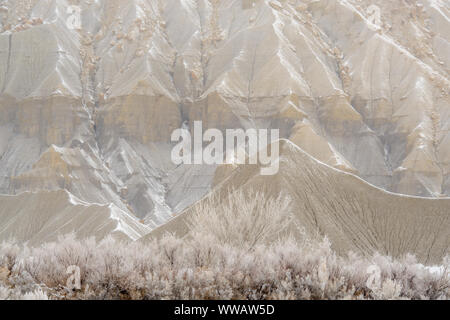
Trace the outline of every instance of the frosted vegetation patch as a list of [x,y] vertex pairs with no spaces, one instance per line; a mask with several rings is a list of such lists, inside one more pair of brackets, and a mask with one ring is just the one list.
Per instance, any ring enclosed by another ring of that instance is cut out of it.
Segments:
[[[420,265],[412,255],[398,260],[379,255],[364,257],[351,253],[345,256],[337,256],[326,239],[319,241],[306,236],[293,239],[286,230],[290,215],[288,209],[289,199],[279,196],[268,199],[257,193],[250,200],[241,192],[233,192],[220,208],[216,208],[216,199],[212,198],[199,207],[190,222],[191,234],[183,239],[170,235],[148,243],[138,242],[120,242],[111,238],[98,242],[93,239],[76,240],[72,235],[61,237],[58,242],[49,243],[37,248],[21,247],[11,242],[0,244],[0,299],[450,299],[449,257],[443,260],[441,268],[433,269]],[[79,267],[80,288],[68,289],[68,268],[73,266]]]

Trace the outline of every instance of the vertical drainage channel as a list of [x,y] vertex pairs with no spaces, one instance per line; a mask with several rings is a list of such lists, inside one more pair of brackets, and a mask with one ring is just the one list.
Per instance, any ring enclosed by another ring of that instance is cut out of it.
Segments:
[[8,54],[6,70],[5,75],[3,80],[3,84],[1,92],[2,93],[5,91],[7,83],[10,67],[11,60],[12,44],[12,38],[13,34],[11,33],[9,36],[8,44],[9,42],[8,49]]

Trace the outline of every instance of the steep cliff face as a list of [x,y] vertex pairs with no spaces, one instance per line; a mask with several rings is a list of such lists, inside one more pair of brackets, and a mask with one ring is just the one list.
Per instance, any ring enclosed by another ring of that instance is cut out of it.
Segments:
[[283,138],[288,138],[314,157],[330,165],[352,173],[386,190],[412,195],[436,197],[450,195],[450,163],[449,6],[447,2],[435,0],[406,1],[311,0],[307,1],[227,0],[131,0],[68,1],[62,0],[0,0],[0,193],[14,195],[29,191],[65,190],[83,201],[104,205],[111,203],[152,227],[160,225],[211,190],[216,168],[205,166],[174,166],[170,160],[172,131],[186,123],[192,127],[194,120],[202,120],[205,128],[279,128]]

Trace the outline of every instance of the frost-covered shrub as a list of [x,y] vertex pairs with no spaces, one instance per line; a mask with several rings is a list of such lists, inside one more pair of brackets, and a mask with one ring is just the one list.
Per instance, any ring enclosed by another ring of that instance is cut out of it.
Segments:
[[47,294],[40,288],[38,288],[33,291],[24,291],[20,289],[15,288],[7,287],[0,285],[0,300],[48,300],[49,298]]
[[217,243],[246,247],[250,249],[256,245],[267,241],[268,240],[272,241],[282,236],[292,220],[289,209],[290,199],[281,195],[271,198],[265,198],[263,194],[259,192],[251,190],[247,192],[240,190],[234,191],[230,191],[226,199],[219,199],[213,196],[205,200],[196,205],[192,220],[190,222],[190,227],[193,233],[203,235],[212,236]]
[[[346,257],[337,256],[331,249],[327,241],[302,246],[297,240],[287,239],[269,246],[264,244],[256,245],[253,250],[215,242],[198,234],[188,241],[170,237],[147,244],[137,243],[121,243],[109,238],[97,244],[91,240],[78,241],[69,236],[56,243],[33,249],[24,248],[16,253],[10,275],[0,281],[0,299],[127,299],[450,299],[449,284],[448,259],[443,262],[442,272],[433,272],[410,257],[400,260],[379,256],[368,259],[352,254]],[[81,273],[81,289],[72,290],[66,286],[67,280],[66,267],[78,261]],[[10,245],[0,245],[0,255],[11,249]],[[380,271],[373,282],[368,281],[372,274],[371,269]]]

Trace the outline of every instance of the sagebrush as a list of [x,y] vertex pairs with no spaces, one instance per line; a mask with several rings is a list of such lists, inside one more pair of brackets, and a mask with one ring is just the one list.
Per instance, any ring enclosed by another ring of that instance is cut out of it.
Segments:
[[[11,242],[0,244],[0,299],[449,299],[450,293],[449,258],[444,259],[441,266],[434,270],[419,264],[412,255],[397,260],[377,254],[371,257],[363,257],[353,253],[339,257],[326,239],[322,241],[311,240],[307,237],[277,237],[276,226],[283,227],[285,221],[289,221],[287,200],[282,197],[266,200],[258,194],[258,201],[249,202],[244,206],[236,205],[233,201],[243,202],[243,193],[236,193],[224,207],[214,211],[214,201],[208,201],[210,207],[202,207],[194,216],[191,223],[191,236],[181,239],[168,235],[164,238],[147,242],[119,242],[110,237],[98,242],[93,239],[78,240],[72,235],[61,237],[58,242],[45,244],[37,248],[22,247]],[[69,266],[78,266],[80,271],[80,289],[67,287]],[[260,219],[267,225],[260,225]]]

